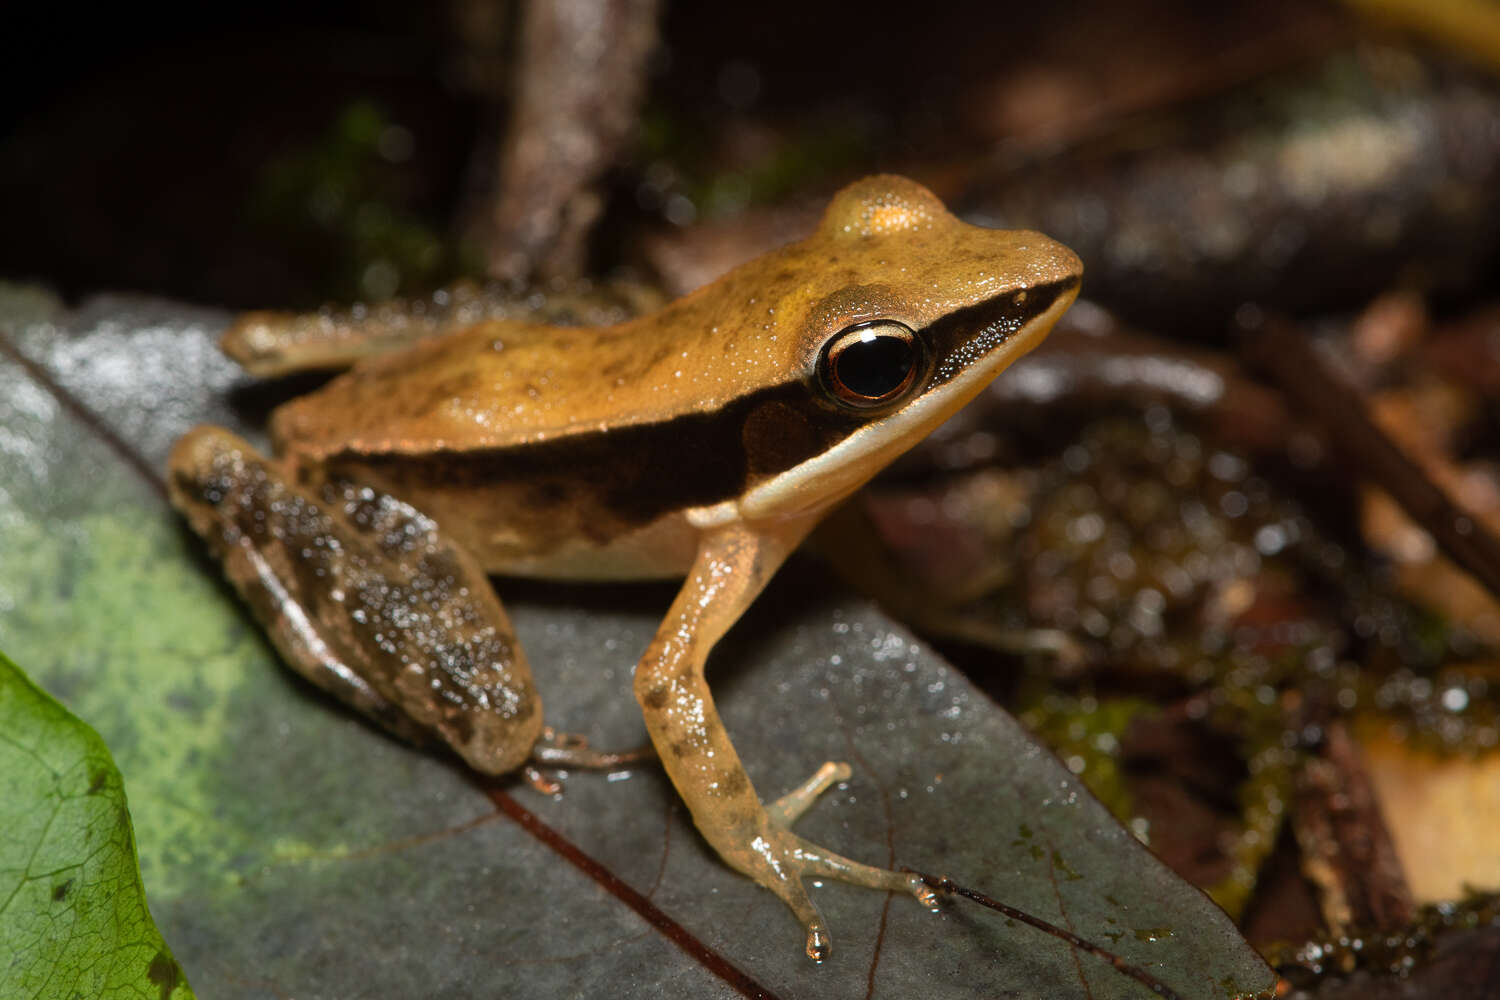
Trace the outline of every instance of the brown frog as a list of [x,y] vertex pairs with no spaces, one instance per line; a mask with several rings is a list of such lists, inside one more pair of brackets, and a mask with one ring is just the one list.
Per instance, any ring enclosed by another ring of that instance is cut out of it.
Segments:
[[916,877],[855,862],[796,836],[790,828],[823,789],[849,775],[847,764],[826,764],[795,791],[762,805],[714,707],[703,673],[709,652],[823,515],[960,407],[1043,337],[1076,297],[1082,266],[1072,251],[1035,232],[990,230],[961,223],[924,187],[903,178],[877,175],[841,190],[812,236],[748,263],[651,314],[611,327],[551,327],[512,321],[484,322],[388,355],[366,358],[320,390],[279,408],[271,425],[277,459],[268,459],[225,430],[202,426],[182,438],[170,458],[171,495],[294,669],[404,736],[436,733],[480,772],[502,773],[522,765],[542,734],[542,714],[528,666],[486,573],[592,580],[686,577],[680,592],[635,671],[634,686],[653,745],[703,835],[726,862],[781,897],[805,929],[807,954],[819,961],[829,953],[829,932],[802,884],[809,876],[910,893],[931,907],[934,895]]

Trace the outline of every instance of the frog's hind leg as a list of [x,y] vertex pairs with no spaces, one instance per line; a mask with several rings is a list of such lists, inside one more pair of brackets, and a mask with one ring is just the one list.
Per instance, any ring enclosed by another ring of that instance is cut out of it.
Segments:
[[403,737],[424,743],[440,737],[478,771],[498,775],[525,761],[541,730],[541,710],[527,663],[507,617],[476,562],[443,536],[434,521],[394,497],[347,483],[326,483],[317,495],[288,483],[278,468],[238,437],[221,428],[199,427],[176,444],[169,462],[170,499],[222,563],[225,573],[290,666],[315,683]]

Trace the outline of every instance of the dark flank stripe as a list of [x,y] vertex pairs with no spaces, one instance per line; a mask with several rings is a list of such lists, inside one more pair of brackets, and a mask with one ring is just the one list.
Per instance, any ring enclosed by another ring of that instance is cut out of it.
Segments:
[[[861,427],[888,414],[888,410],[852,411],[824,399],[814,379],[787,382],[733,399],[717,410],[679,415],[661,422],[560,436],[548,441],[491,449],[440,451],[419,455],[395,453],[346,453],[330,457],[328,466],[370,469],[397,493],[421,505],[420,496],[436,491],[474,493],[507,487],[524,492],[527,507],[538,513],[565,505],[598,531],[598,542],[682,508],[707,506],[740,496],[750,488],[828,450]],[[936,362],[923,391],[930,391],[1000,344],[1047,308],[1076,281],[1065,281],[1029,289],[1021,304],[1009,295],[951,314],[923,331]]]
[[513,447],[408,455],[397,453],[348,453],[330,458],[331,468],[348,464],[372,470],[403,494],[415,497],[430,490],[470,492],[509,486],[524,487],[534,504],[542,508],[562,503],[608,515],[607,520],[638,527],[680,508],[710,505],[742,494],[748,486],[792,467],[832,446],[871,419],[818,401],[815,388],[800,382],[787,383],[739,397],[717,410],[678,416],[666,421],[569,435]]

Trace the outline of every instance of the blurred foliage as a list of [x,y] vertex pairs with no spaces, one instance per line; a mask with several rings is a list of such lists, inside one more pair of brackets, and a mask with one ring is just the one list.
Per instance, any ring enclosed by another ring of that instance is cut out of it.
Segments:
[[350,104],[317,142],[268,161],[251,196],[252,218],[326,275],[322,284],[335,299],[374,300],[425,293],[459,276],[478,276],[482,270],[477,252],[459,246],[413,208],[412,171],[402,168],[415,154],[413,134],[373,102],[361,101]]
[[[646,109],[641,121],[638,150],[645,169],[637,196],[642,208],[660,211],[675,224],[731,217],[747,209],[774,205],[869,164],[876,137],[872,123],[858,115],[841,115],[773,127],[742,121],[738,127],[708,129],[659,105]],[[727,154],[721,145],[736,147]]]

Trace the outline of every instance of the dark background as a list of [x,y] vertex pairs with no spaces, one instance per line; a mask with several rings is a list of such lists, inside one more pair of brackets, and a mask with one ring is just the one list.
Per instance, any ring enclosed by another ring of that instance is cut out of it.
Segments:
[[[477,267],[458,239],[493,182],[491,153],[505,126],[517,11],[504,2],[271,4],[174,6],[102,6],[87,13],[32,5],[8,13],[0,69],[0,275],[41,280],[72,298],[100,288],[146,291],[229,307],[306,306],[370,292],[359,277],[372,255],[398,261],[401,291],[422,291]],[[1078,102],[1025,82],[1037,66],[1074,66],[1102,96],[1140,79],[1130,66],[1169,62],[1186,78],[1200,61],[1217,73],[1215,47],[1246,38],[1245,12],[1275,30],[1278,11],[1308,4],[1203,5],[1176,3],[941,4],[914,17],[910,5],[890,2],[858,5],[779,1],[750,5],[665,4],[640,137],[606,181],[610,204],[597,267],[616,265],[630,240],[610,235],[659,218],[660,205],[629,197],[655,159],[710,165],[743,158],[769,142],[801,143],[812,163],[773,182],[773,195],[815,176],[973,157],[1038,125],[1077,120]],[[380,135],[394,126],[405,139],[395,160],[381,152]],[[331,186],[340,204],[310,209]]]

